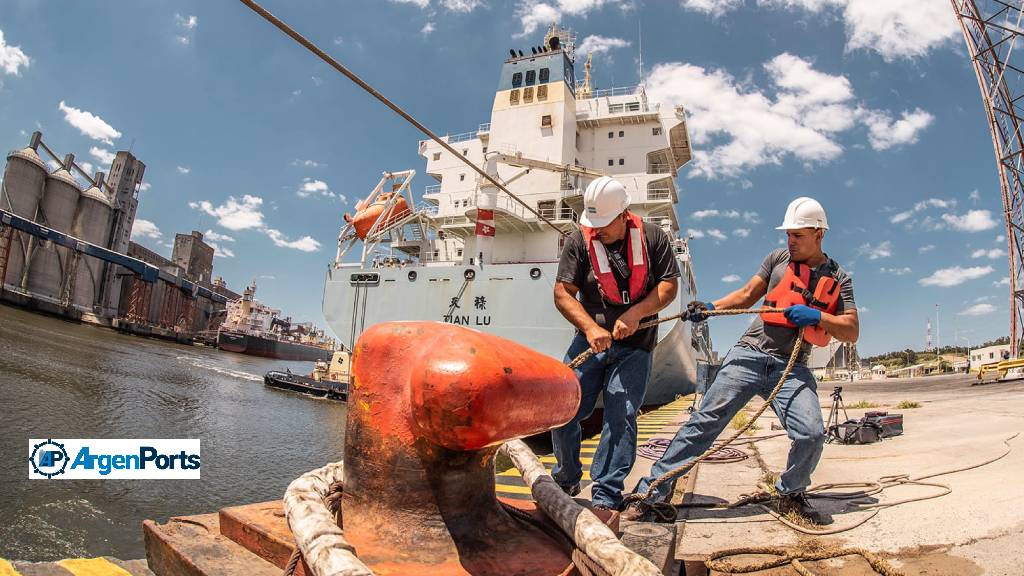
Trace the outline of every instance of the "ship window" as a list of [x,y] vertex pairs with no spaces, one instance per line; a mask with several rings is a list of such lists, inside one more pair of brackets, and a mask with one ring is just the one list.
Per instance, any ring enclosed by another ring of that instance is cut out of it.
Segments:
[[482,148],[482,153],[485,154],[487,153],[488,149],[489,148],[485,146],[483,147]]
[[433,159],[434,161],[438,161],[440,159],[441,155],[441,153],[439,152],[437,152],[433,154]]
[[610,131],[608,133],[608,137],[609,139],[614,138],[614,132]]
[[462,204],[463,207],[467,207],[469,203],[468,198],[467,199],[463,199]]
[[515,105],[519,104],[520,97],[520,91],[517,89],[513,89],[510,93],[510,105]]
[[542,116],[541,125],[543,127],[551,127],[552,125],[552,120],[551,115],[544,115]]
[[614,166],[614,159],[608,159],[608,166]]
[[518,87],[522,85],[522,72],[517,72],[513,74],[512,81],[512,87]]
[[640,107],[640,106],[639,102],[631,102],[626,104],[626,110],[629,111],[639,111]]
[[465,156],[469,155],[468,154],[468,149],[463,149],[462,151],[462,155]]
[[537,87],[537,100],[547,100],[547,85],[542,85]]
[[530,70],[526,72],[526,78],[525,82],[527,86],[532,86],[536,81],[536,70]]
[[660,136],[662,133],[662,129],[659,125],[659,127],[653,127],[652,130],[652,135],[656,136]]
[[524,103],[532,102],[533,98],[533,87],[525,87],[523,93],[523,99]]
[[624,104],[619,103],[621,104],[610,104],[609,107],[609,113],[620,113],[624,111]]
[[624,165],[624,159],[622,158],[621,157],[618,161],[619,166]]
[[549,68],[541,68],[539,74],[539,80],[541,83],[545,83],[549,81]]
[[464,181],[465,179],[465,175],[464,173],[459,175],[459,179],[460,181]]
[[457,257],[462,257],[463,255],[463,250],[464,249],[460,248],[458,249],[457,250]]
[[619,131],[617,136],[621,138],[624,137],[624,131]]

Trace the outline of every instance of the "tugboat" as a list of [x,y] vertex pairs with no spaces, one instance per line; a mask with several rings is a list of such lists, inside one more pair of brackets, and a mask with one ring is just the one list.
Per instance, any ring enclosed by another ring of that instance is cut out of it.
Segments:
[[265,374],[264,381],[266,386],[305,393],[320,397],[345,401],[347,399],[349,380],[349,366],[350,356],[347,351],[341,350],[334,353],[330,363],[320,360],[316,362],[313,372],[308,376],[293,374],[289,369],[284,372],[278,371],[269,371]]

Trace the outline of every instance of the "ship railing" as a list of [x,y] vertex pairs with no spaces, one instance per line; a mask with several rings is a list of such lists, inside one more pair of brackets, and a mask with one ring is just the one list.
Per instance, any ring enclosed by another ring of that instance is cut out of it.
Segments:
[[424,194],[436,194],[441,192],[441,184],[436,184],[434,185],[429,185],[424,187]]
[[537,209],[541,216],[550,220],[556,220],[571,221],[575,222],[578,221],[578,216],[570,207],[553,208],[543,208]]
[[671,200],[673,196],[671,188],[667,187],[660,187],[656,188],[647,188],[647,200]]
[[671,173],[672,170],[671,165],[667,164],[657,163],[649,163],[647,169],[647,174],[664,174]]
[[421,203],[419,207],[419,211],[424,213],[429,216],[434,217],[438,215],[439,210],[439,206],[435,204],[429,203]]
[[459,134],[447,136],[447,140],[449,144],[473,140],[478,138],[478,131],[472,131]]
[[614,88],[597,90],[593,92],[593,97],[596,98],[616,96],[636,95],[640,94],[642,90],[642,86],[636,84],[635,86],[619,87]]
[[478,128],[477,132],[480,133],[488,133],[490,132],[491,124],[489,123],[481,123]]
[[642,218],[643,221],[661,226],[665,220],[671,222],[671,217],[667,216],[646,216]]

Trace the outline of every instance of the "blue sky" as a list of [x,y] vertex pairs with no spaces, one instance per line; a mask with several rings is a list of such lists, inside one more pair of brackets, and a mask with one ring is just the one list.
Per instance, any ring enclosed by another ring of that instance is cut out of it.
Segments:
[[[695,236],[691,244],[702,298],[717,299],[755,273],[761,260],[783,237],[775,230],[790,199],[809,194],[824,203],[832,225],[824,249],[852,274],[862,320],[861,355],[924,345],[926,323],[939,306],[942,344],[992,339],[1008,333],[1008,295],[1005,233],[991,142],[976,82],[956,23],[946,0],[658,0],[348,0],[291,2],[268,0],[264,4],[436,131],[459,133],[487,121],[501,61],[509,48],[539,44],[546,24],[555,18],[578,31],[581,47],[595,54],[594,81],[601,89],[639,82],[637,27],[643,26],[644,83],[656,98],[687,107],[696,159],[680,171],[679,222]],[[135,240],[167,255],[174,232],[210,231],[220,254],[214,268],[235,290],[256,277],[260,299],[294,317],[323,324],[320,306],[325,268],[333,258],[342,213],[369,191],[385,170],[417,169],[416,194],[428,183],[416,150],[418,132],[236,2],[109,1],[101,3],[4,0],[0,16],[0,142],[8,151],[25,145],[31,132],[40,128],[48,145],[103,170],[109,152],[130,148],[147,166],[147,189],[141,194]],[[717,349],[725,350],[745,328],[748,319],[721,319],[711,326]]]

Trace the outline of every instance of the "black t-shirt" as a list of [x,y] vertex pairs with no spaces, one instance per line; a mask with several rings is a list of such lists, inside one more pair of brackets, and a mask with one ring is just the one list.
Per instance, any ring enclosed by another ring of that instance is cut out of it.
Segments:
[[[615,322],[632,304],[618,306],[607,302],[601,297],[596,278],[593,272],[589,255],[581,233],[578,229],[565,243],[559,263],[556,280],[574,285],[579,289],[578,298],[588,312],[600,326],[611,331]],[[648,279],[645,290],[645,296],[661,281],[679,277],[680,273],[669,236],[657,225],[645,222],[643,227],[648,257]],[[636,331],[628,338],[618,341],[622,345],[649,350],[653,350],[657,340],[657,326]],[[612,271],[621,291],[629,289],[629,280],[621,278],[613,266]],[[625,240],[605,246],[609,252],[625,250]],[[658,315],[651,315],[640,322],[656,319]],[[633,304],[640,302],[640,297]]]

